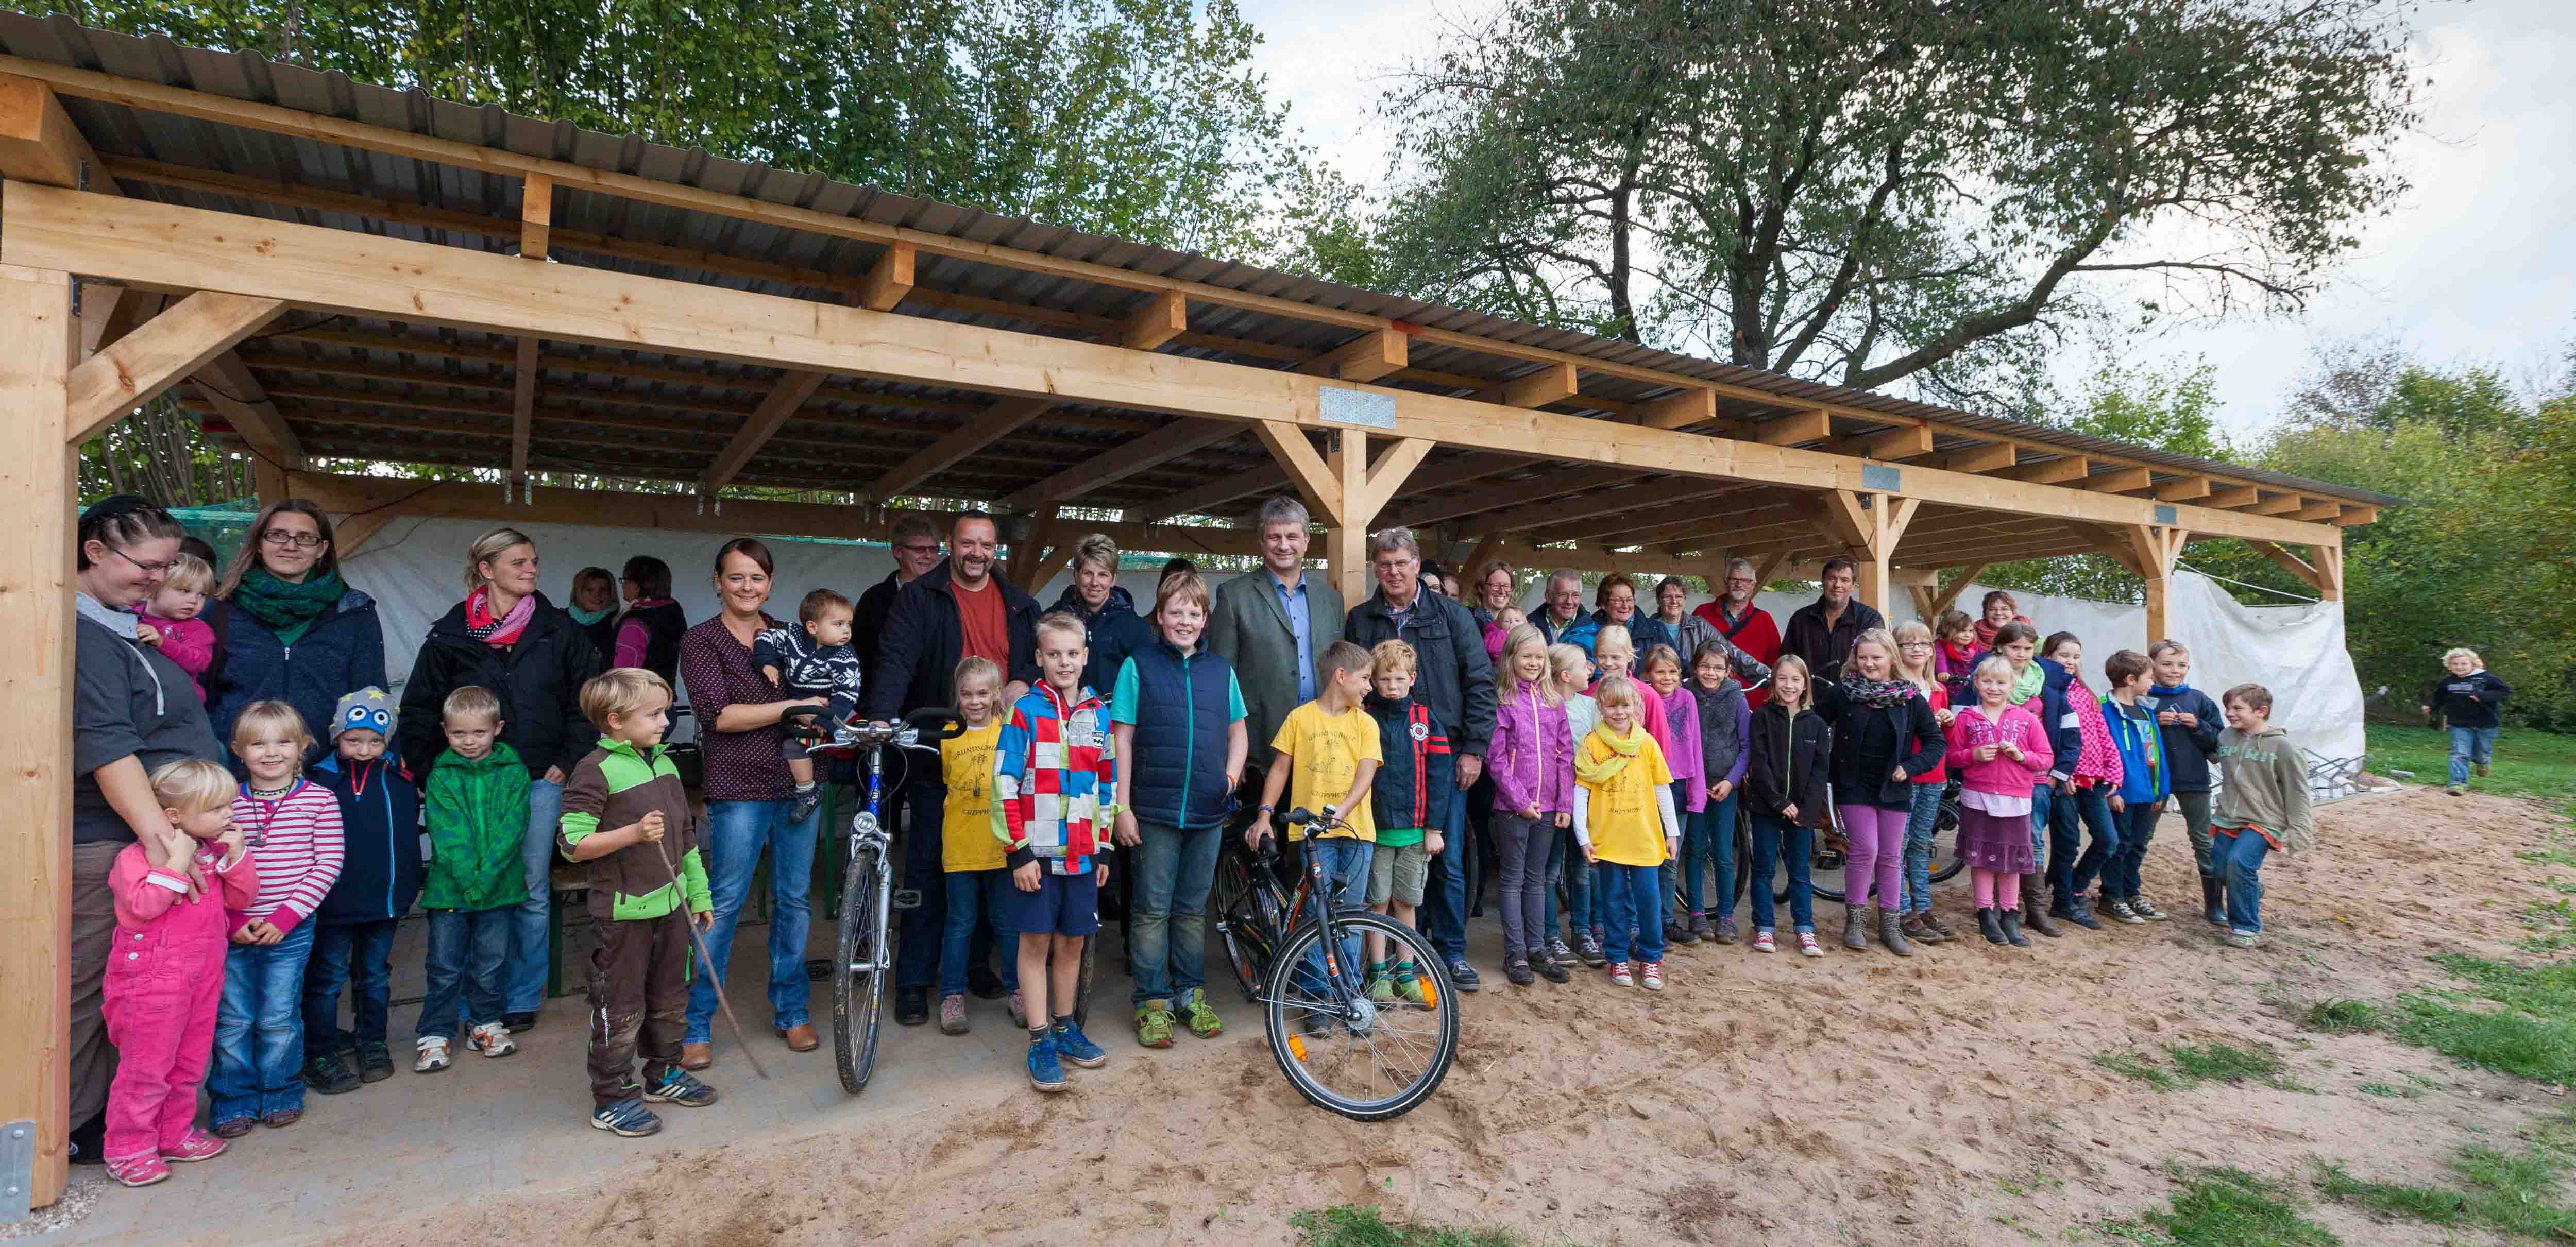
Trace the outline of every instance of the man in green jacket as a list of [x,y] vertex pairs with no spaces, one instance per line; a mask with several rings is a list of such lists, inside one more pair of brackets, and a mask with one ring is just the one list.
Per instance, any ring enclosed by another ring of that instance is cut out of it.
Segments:
[[502,726],[500,699],[487,688],[466,685],[451,692],[442,705],[442,727],[449,746],[436,757],[423,792],[433,856],[427,864],[421,903],[428,914],[427,987],[418,1033],[415,1072],[432,1073],[449,1067],[449,1046],[462,1025],[472,1049],[492,1058],[508,1056],[517,1049],[503,1020],[503,978],[512,912],[527,897],[521,853],[530,807],[530,778],[516,750],[499,739]]
[[1309,545],[1309,513],[1293,495],[1281,495],[1266,502],[1259,513],[1263,566],[1259,572],[1233,577],[1217,587],[1206,634],[1207,647],[1233,665],[1245,704],[1248,739],[1269,742],[1292,709],[1316,697],[1315,659],[1342,637],[1346,610],[1342,597],[1325,576],[1308,576],[1303,565]]

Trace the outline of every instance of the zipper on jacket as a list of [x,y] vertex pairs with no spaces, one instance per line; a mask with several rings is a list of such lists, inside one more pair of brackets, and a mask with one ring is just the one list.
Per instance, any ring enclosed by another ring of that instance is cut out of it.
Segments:
[[[1185,761],[1179,798],[1177,829],[1187,830],[1189,792],[1194,776],[1195,723],[1191,722],[1184,733],[1185,747]],[[1192,685],[1190,668],[1193,654],[1182,654],[1181,663],[1185,714],[1194,701],[1194,689]]]

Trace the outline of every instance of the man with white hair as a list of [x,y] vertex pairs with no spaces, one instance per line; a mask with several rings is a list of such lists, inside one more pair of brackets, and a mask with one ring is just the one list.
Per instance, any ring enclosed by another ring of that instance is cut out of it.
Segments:
[[[1404,641],[1415,649],[1417,678],[1413,691],[1448,728],[1456,758],[1456,783],[1462,791],[1476,784],[1496,719],[1497,699],[1492,663],[1483,646],[1481,630],[1466,606],[1441,594],[1423,592],[1419,547],[1411,530],[1397,526],[1372,533],[1367,544],[1379,591],[1348,613],[1343,636],[1365,648],[1390,639]],[[1465,957],[1465,931],[1473,838],[1464,835],[1466,800],[1451,802],[1442,852],[1430,859],[1427,894],[1420,912],[1420,929],[1442,954],[1453,982],[1461,991],[1476,992],[1482,984]]]
[[1582,581],[1579,572],[1560,569],[1551,574],[1545,591],[1543,608],[1530,618],[1550,645],[1562,642],[1576,645],[1588,654],[1592,651],[1597,622],[1582,609]]
[[[1694,614],[1711,624],[1720,636],[1759,665],[1767,682],[1769,667],[1777,661],[1781,652],[1781,636],[1776,622],[1768,612],[1754,604],[1759,587],[1756,568],[1748,558],[1729,558],[1719,596],[1695,609]],[[1747,678],[1747,702],[1756,710],[1768,699],[1768,684]]]

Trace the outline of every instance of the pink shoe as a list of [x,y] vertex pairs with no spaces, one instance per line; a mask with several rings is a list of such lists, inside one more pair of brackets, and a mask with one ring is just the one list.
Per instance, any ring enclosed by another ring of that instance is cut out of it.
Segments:
[[228,1143],[203,1131],[191,1129],[177,1146],[163,1149],[160,1154],[165,1161],[183,1163],[208,1160],[228,1150]]
[[1610,983],[1619,987],[1630,987],[1634,985],[1629,963],[1625,961],[1613,961],[1606,967]]
[[1767,931],[1757,931],[1752,943],[1753,950],[1759,953],[1773,953],[1777,950],[1774,933]]
[[146,1154],[141,1156],[107,1159],[105,1166],[111,1179],[127,1187],[142,1187],[162,1182],[170,1177],[170,1168],[158,1154]]

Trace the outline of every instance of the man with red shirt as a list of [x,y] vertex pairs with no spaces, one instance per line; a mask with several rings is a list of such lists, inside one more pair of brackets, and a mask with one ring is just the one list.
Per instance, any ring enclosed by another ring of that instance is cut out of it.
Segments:
[[[1754,565],[1745,558],[1732,558],[1727,564],[1722,595],[1696,608],[1694,613],[1714,626],[1722,636],[1757,661],[1767,666],[1777,662],[1781,652],[1781,636],[1773,616],[1753,603],[1758,587]],[[1758,709],[1768,700],[1768,683],[1747,690],[1748,706]]]

